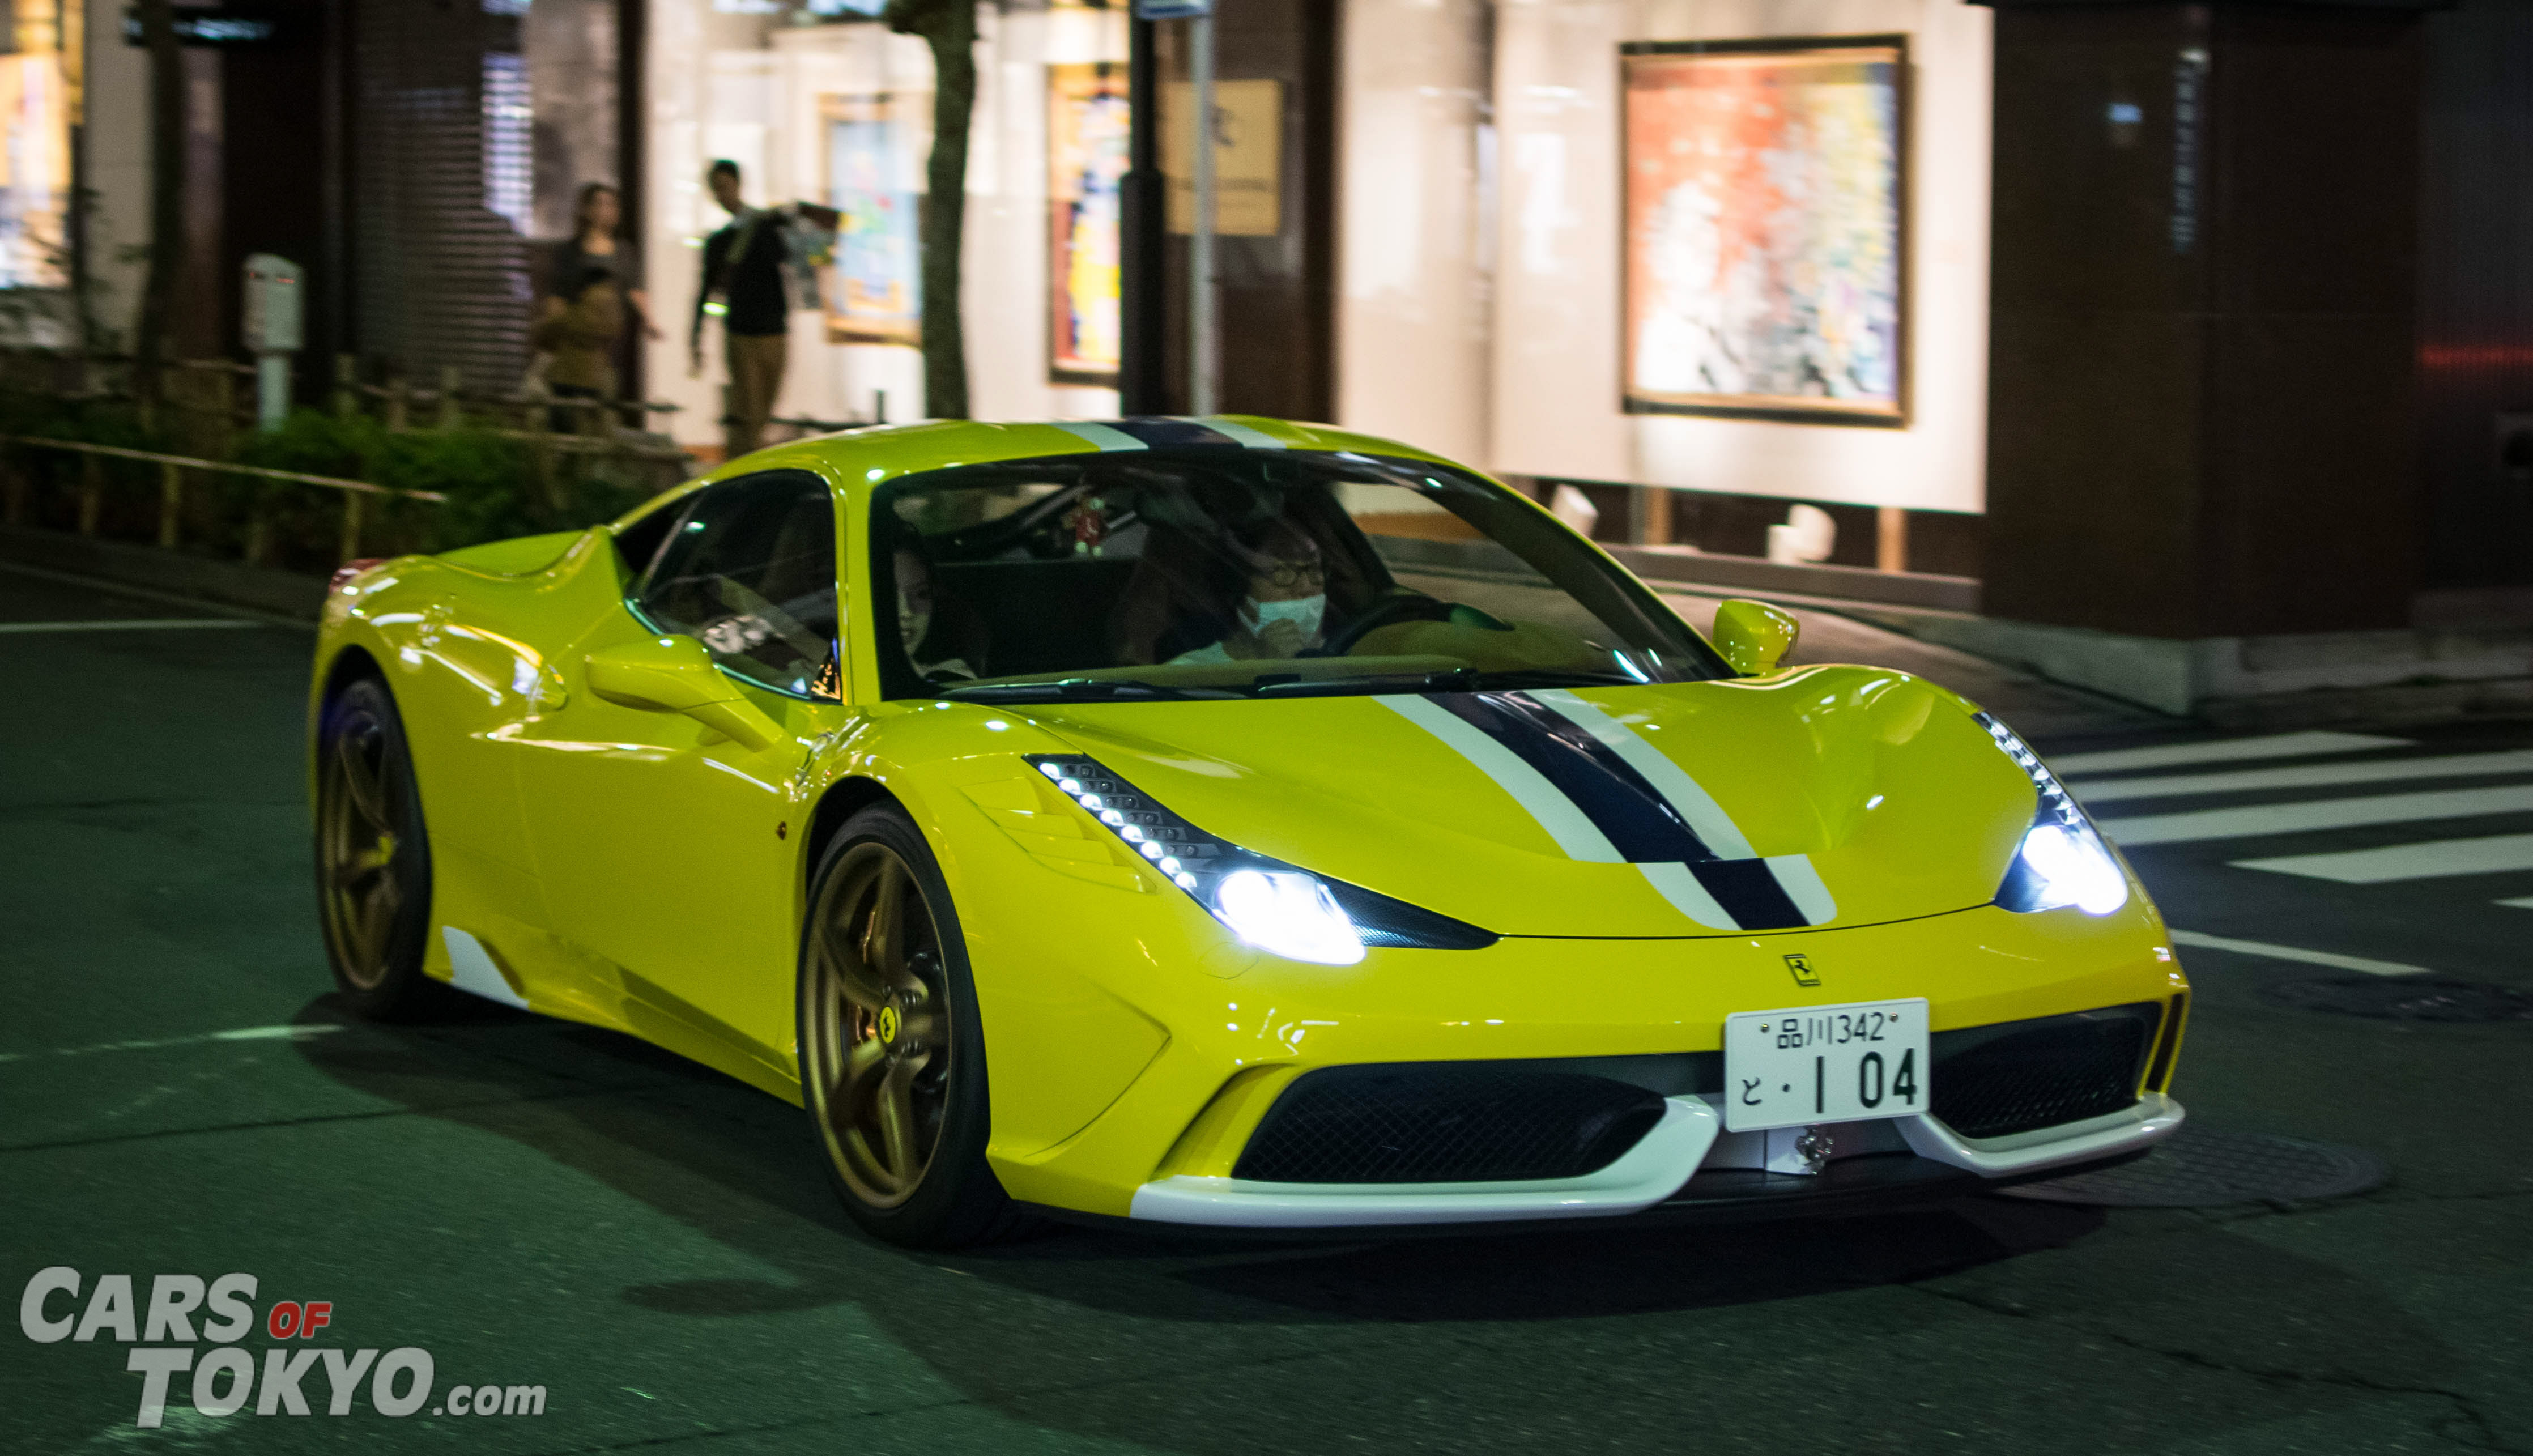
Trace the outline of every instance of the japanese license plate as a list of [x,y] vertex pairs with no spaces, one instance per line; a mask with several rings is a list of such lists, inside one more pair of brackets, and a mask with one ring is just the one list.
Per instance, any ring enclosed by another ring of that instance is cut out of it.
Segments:
[[1725,1022],[1725,1127],[1732,1133],[1916,1114],[1929,1107],[1928,1016],[1924,998],[1732,1014]]

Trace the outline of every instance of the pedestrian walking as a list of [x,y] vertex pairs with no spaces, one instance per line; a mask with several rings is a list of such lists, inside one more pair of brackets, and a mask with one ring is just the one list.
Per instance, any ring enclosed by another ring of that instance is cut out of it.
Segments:
[[[616,357],[630,320],[650,339],[662,336],[650,317],[637,251],[619,235],[622,215],[618,192],[609,184],[591,183],[582,188],[576,208],[574,236],[556,251],[530,342],[543,358],[542,376],[552,395],[560,398],[614,399],[619,394],[619,377]],[[553,429],[566,432],[584,424],[579,411],[564,409],[554,412]]]
[[736,161],[713,161],[705,179],[715,201],[731,218],[706,241],[697,303],[690,329],[690,373],[700,377],[703,361],[703,327],[708,315],[721,318],[727,375],[726,460],[757,449],[778,398],[787,363],[790,311],[817,306],[814,263],[822,260],[838,219],[835,210],[802,203],[776,208],[754,208],[741,202],[741,173]]

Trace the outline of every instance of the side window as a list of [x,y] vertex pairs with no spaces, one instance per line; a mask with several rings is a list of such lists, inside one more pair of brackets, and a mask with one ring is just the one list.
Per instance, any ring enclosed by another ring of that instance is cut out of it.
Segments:
[[656,629],[697,637],[723,669],[764,686],[798,696],[833,698],[838,695],[835,519],[827,484],[806,472],[785,471],[723,483],[696,494],[635,589],[631,606]]

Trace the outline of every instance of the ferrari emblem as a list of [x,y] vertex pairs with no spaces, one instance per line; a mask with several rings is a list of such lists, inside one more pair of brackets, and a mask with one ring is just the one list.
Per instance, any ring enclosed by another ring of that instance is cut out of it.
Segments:
[[1783,959],[1797,984],[1806,987],[1815,987],[1821,984],[1818,973],[1810,964],[1805,954],[1786,954]]
[[883,1006],[876,1017],[876,1030],[882,1043],[894,1043],[900,1028],[900,1016],[895,1006]]

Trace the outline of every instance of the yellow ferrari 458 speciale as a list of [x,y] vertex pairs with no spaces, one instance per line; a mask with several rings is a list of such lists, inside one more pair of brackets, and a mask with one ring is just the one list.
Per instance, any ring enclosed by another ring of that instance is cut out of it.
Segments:
[[408,1015],[449,986],[515,1007],[632,1033],[801,1105],[848,1211],[882,1238],[937,1246],[986,1238],[1028,1211],[1266,1230],[1724,1211],[1741,1215],[1925,1197],[2139,1154],[2182,1121],[2169,1095],[2187,987],[2144,890],[2037,757],[1999,722],[1922,678],[1862,666],[1781,667],[1795,623],[1760,603],[1727,603],[1711,645],[1611,558],[1516,492],[1410,446],[1320,426],[1220,417],[867,428],[748,455],[604,527],[368,564],[342,574],[325,607],[312,688],[313,772],[324,935],[342,993],[368,1015]]

